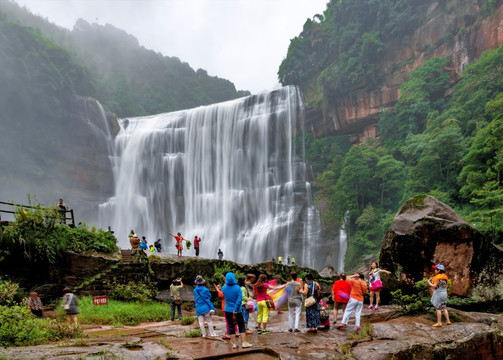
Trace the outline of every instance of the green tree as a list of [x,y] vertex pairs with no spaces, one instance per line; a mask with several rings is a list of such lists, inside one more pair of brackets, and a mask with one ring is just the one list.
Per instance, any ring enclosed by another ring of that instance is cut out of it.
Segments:
[[460,173],[459,178],[462,185],[460,193],[465,199],[472,199],[476,192],[482,190],[487,182],[493,181],[500,187],[502,180],[501,173],[503,165],[503,94],[499,94],[496,98],[487,104],[487,113],[492,120],[488,125],[477,132],[469,151],[466,155],[463,160],[464,165]]
[[346,267],[354,268],[354,267],[358,266],[363,256],[374,253],[379,249],[382,239],[382,234],[379,226],[380,218],[375,209],[370,203],[362,212],[360,216],[356,220],[357,229],[353,236],[350,237],[349,244],[345,260]]
[[381,118],[378,125],[384,142],[389,145],[400,143],[406,138],[408,134],[418,134],[424,132],[429,114],[443,109],[444,101],[441,100],[446,90],[449,86],[449,72],[445,68],[449,60],[442,58],[434,57],[426,62],[419,68],[412,72],[409,81],[403,83],[400,89],[400,97],[394,111],[385,113]]
[[380,208],[389,210],[397,208],[401,199],[403,190],[403,183],[406,177],[406,169],[404,163],[396,160],[390,155],[385,155],[380,157],[376,165],[376,170],[374,177],[380,189]]

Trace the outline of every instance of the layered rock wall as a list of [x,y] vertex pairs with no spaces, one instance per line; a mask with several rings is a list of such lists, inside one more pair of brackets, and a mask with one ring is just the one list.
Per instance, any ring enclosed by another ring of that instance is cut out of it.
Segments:
[[[427,20],[407,40],[397,39],[387,43],[383,58],[378,65],[387,80],[377,89],[372,91],[363,88],[348,92],[342,97],[335,99],[326,99],[323,113],[319,108],[306,110],[307,120],[306,127],[316,136],[327,136],[348,133],[360,133],[369,132],[368,127],[376,123],[382,111],[393,107],[398,100],[400,86],[408,80],[411,72],[433,57],[450,58],[451,82],[456,82],[468,64],[477,61],[484,51],[498,48],[503,42],[503,5],[499,6],[494,13],[486,17],[481,12],[478,0],[451,0],[443,7],[440,1],[433,3],[424,15]],[[305,99],[308,104],[311,96],[316,96],[304,90]],[[360,141],[360,135],[353,140]],[[378,136],[374,131],[371,136]]]

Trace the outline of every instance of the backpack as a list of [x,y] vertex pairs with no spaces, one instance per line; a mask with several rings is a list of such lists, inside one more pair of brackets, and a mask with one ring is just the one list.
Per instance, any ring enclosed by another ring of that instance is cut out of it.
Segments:
[[324,295],[318,283],[317,286],[315,290],[314,289],[314,294],[313,294],[314,296],[318,301],[322,299]]
[[320,319],[320,320],[325,321],[329,318],[329,313],[325,306],[321,305],[319,305]]

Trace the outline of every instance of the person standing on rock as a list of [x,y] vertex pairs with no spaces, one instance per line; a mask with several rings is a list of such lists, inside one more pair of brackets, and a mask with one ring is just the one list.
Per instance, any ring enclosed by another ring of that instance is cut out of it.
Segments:
[[[241,339],[242,348],[252,347],[252,344],[246,341],[246,331],[242,311],[242,292],[240,287],[237,283],[234,273],[228,272],[226,275],[225,280],[226,284],[222,288],[225,300],[225,316],[229,324],[233,324],[235,318],[238,326]],[[235,327],[231,325],[229,328],[229,334],[233,343],[232,348],[235,349],[238,347],[237,340],[238,342],[238,335],[235,336]]]
[[147,244],[147,241],[145,236],[142,236],[142,239],[140,243],[140,249],[143,250],[148,250],[149,248]]
[[219,261],[220,260],[224,259],[223,258],[223,253],[221,249],[218,249],[218,253],[217,253]]
[[380,276],[381,271],[382,272],[389,275],[392,273],[390,271],[379,268],[377,262],[372,262],[371,267],[369,274],[370,298],[370,306],[366,309],[371,310],[373,307],[373,299],[375,293],[375,310],[378,310],[378,306],[380,301],[380,292],[382,288],[382,284]]
[[177,254],[177,256],[182,256],[183,246],[182,241],[186,240],[182,237],[180,232],[177,233],[177,235],[173,235],[170,231],[169,234],[170,235],[175,238],[176,242]]
[[254,287],[254,294],[256,297],[258,314],[257,315],[258,334],[269,334],[269,330],[266,329],[269,315],[269,309],[266,303],[266,299],[268,299],[267,290],[270,285],[267,282],[267,276],[264,274],[260,274],[258,279]]
[[434,288],[433,294],[431,299],[431,303],[432,303],[436,310],[437,318],[437,322],[431,326],[435,327],[442,327],[441,319],[443,310],[446,320],[447,320],[446,324],[449,325],[451,324],[448,312],[446,308],[447,302],[447,292],[448,278],[445,272],[445,267],[440,263],[437,265],[432,265],[435,272],[435,276],[431,280],[427,280],[430,287]]
[[300,292],[302,289],[302,284],[298,282],[298,276],[296,272],[291,272],[290,274],[291,280],[286,285],[291,288],[291,292],[288,298],[289,320],[289,332],[295,331],[300,333],[299,326],[302,304],[302,296]]
[[334,302],[334,308],[333,312],[334,316],[334,320],[333,323],[336,324],[338,315],[338,310],[341,309],[343,315],[350,297],[351,289],[351,283],[346,280],[346,276],[345,272],[340,274],[340,279],[335,282],[332,288],[332,298]]
[[303,289],[299,292],[304,295],[307,299],[312,296],[316,300],[314,304],[306,308],[306,327],[308,328],[308,332],[312,332],[316,333],[320,324],[320,314],[318,302],[321,299],[316,299],[315,290],[320,288],[319,284],[314,281],[314,276],[310,273],[305,274],[305,283]]
[[[141,242],[139,239],[137,234],[135,233],[131,234],[129,235],[131,235],[130,238],[131,249],[135,251],[139,248]],[[132,229],[131,231],[133,231]]]
[[174,280],[170,286],[171,308],[171,321],[174,321],[175,314],[175,310],[179,311],[178,312],[178,319],[180,320],[182,319],[181,302],[181,296],[180,292],[183,287],[183,283],[181,278],[179,276],[178,278]]
[[67,206],[63,201],[64,200],[60,198],[57,205],[58,211],[60,215],[61,221],[62,224],[66,224],[66,212],[68,211],[68,207]]
[[244,323],[245,325],[246,334],[252,334],[252,332],[248,330],[249,315],[249,311],[247,307],[247,303],[252,300],[249,295],[248,291],[246,287],[246,277],[242,276],[238,278],[238,284],[240,287],[242,294],[242,300],[241,305]]
[[196,235],[193,240],[194,244],[195,253],[196,257],[199,257],[199,253],[201,238]]
[[154,243],[154,245],[158,253],[161,253],[162,249],[161,239],[159,237]]
[[355,325],[357,330],[361,330],[360,323],[360,318],[363,306],[364,295],[367,293],[367,285],[364,280],[364,275],[356,273],[350,278],[350,282],[352,287],[349,301],[345,310],[342,322],[336,329],[342,329],[346,328],[350,316],[354,309],[355,311]]
[[211,294],[209,290],[204,286],[205,280],[199,275],[197,275],[194,283],[196,286],[193,291],[195,300],[195,304],[196,312],[201,331],[203,337],[206,337],[206,333],[204,323],[205,321],[208,325],[209,335],[213,337],[217,336],[215,332],[212,320],[212,315],[216,313],[216,310],[214,306],[211,302]]

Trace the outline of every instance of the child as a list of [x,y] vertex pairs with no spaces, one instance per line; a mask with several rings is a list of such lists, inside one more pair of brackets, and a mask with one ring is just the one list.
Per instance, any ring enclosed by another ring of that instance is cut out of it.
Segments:
[[322,300],[319,301],[320,321],[320,327],[324,327],[321,329],[325,330],[329,330],[330,328],[330,322],[328,308],[327,304]]

